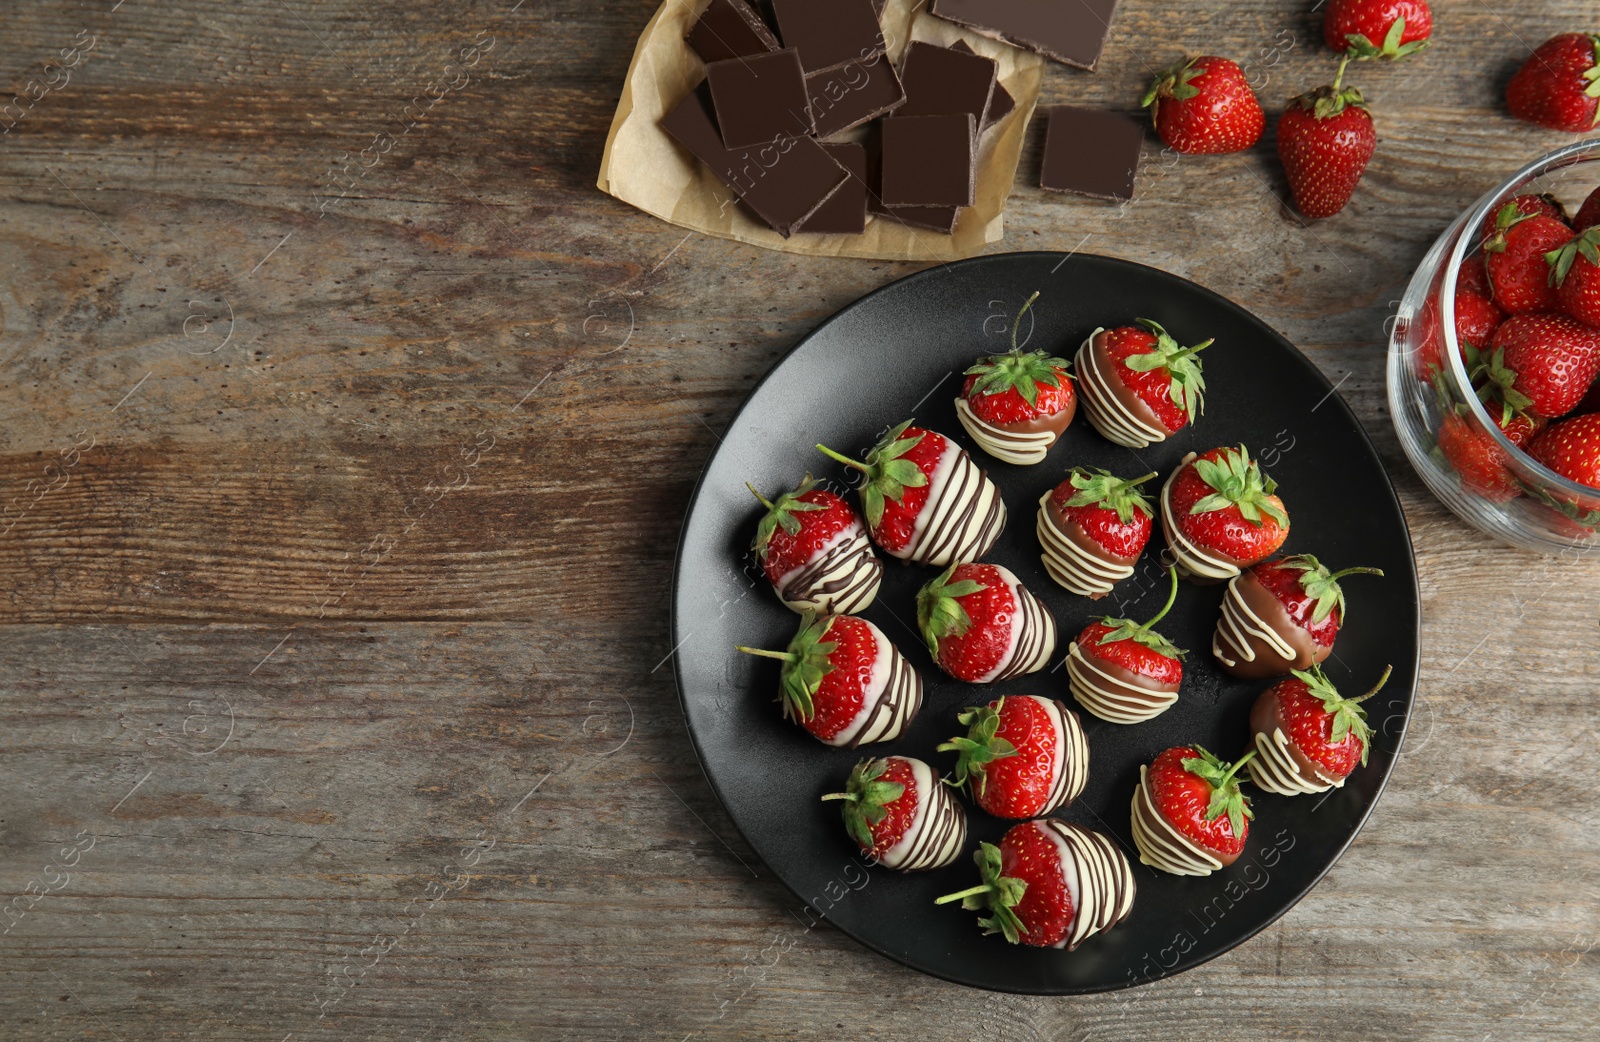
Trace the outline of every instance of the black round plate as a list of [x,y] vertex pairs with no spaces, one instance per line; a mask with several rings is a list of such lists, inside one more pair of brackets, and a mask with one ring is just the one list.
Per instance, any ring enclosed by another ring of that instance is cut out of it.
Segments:
[[[928,270],[885,287],[840,311],[804,340],[756,387],[715,450],[691,502],[679,550],[672,607],[677,680],[689,729],[711,784],[753,849],[804,904],[793,913],[805,925],[823,918],[874,950],[924,972],[974,987],[1019,993],[1068,994],[1117,989],[1181,972],[1232,948],[1279,918],[1325,874],[1360,829],[1388,778],[1406,727],[1417,677],[1419,598],[1408,532],[1395,493],[1361,425],[1321,373],[1285,339],[1237,305],[1184,279],[1141,265],[1097,256],[1025,253],[985,257]],[[887,426],[911,417],[965,445],[1001,488],[1010,513],[1006,532],[986,560],[1010,567],[1052,609],[1060,634],[1058,662],[1072,636],[1102,614],[1149,618],[1168,596],[1159,526],[1137,574],[1100,602],[1068,594],[1045,575],[1034,531],[1037,500],[1074,464],[1101,466],[1127,478],[1158,470],[1164,478],[1186,452],[1244,443],[1276,480],[1292,521],[1286,551],[1314,554],[1331,567],[1377,566],[1387,575],[1347,580],[1348,618],[1326,671],[1348,695],[1368,688],[1388,663],[1395,675],[1367,708],[1375,733],[1369,763],[1328,794],[1287,798],[1258,793],[1246,850],[1236,864],[1207,878],[1179,878],[1138,864],[1128,811],[1141,764],[1172,745],[1198,743],[1229,759],[1249,749],[1248,712],[1265,683],[1233,680],[1217,667],[1208,650],[1224,587],[1183,584],[1176,607],[1159,628],[1189,652],[1180,702],[1154,721],[1123,727],[1082,714],[1091,751],[1091,777],[1085,794],[1056,816],[1111,834],[1134,864],[1139,891],[1129,919],[1071,952],[1014,946],[980,932],[975,914],[933,900],[977,882],[970,854],[980,840],[997,842],[1010,825],[969,805],[969,847],[952,867],[908,877],[866,864],[822,795],[837,790],[862,755],[904,754],[949,771],[954,759],[934,747],[956,733],[958,710],[1005,694],[1040,693],[1074,705],[1063,668],[982,687],[955,682],[937,669],[915,632],[914,594],[935,570],[888,561],[880,596],[866,614],[923,674],[927,694],[921,713],[901,740],[863,750],[831,749],[780,718],[777,663],[736,653],[734,644],[784,648],[799,618],[779,604],[748,549],[761,509],[744,482],[771,494],[793,487],[807,471],[842,483],[845,471],[812,448],[819,441],[850,455],[865,451]],[[1008,349],[1013,315],[1035,289],[1042,293],[1021,328],[1026,344],[1070,358],[1089,331],[1151,317],[1185,344],[1216,338],[1203,357],[1209,390],[1204,417],[1166,443],[1136,452],[1110,444],[1079,415],[1043,465],[1004,465],[976,449],[954,416],[960,373],[976,356]]]

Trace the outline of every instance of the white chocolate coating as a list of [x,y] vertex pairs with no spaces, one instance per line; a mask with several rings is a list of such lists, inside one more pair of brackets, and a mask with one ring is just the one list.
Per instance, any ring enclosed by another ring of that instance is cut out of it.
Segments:
[[975,413],[965,398],[956,398],[955,405],[958,419],[981,449],[1001,461],[1018,465],[1033,465],[1044,461],[1049,450],[1058,439],[1058,435],[1049,431],[1031,432],[1006,430],[990,424]]
[[1092,348],[1094,338],[1105,331],[1102,327],[1095,330],[1080,346],[1075,362],[1080,400],[1090,423],[1107,439],[1117,444],[1137,449],[1166,440],[1169,433],[1162,427],[1135,416],[1124,406],[1112,390],[1108,381],[1120,379],[1113,373],[1102,371]]
[[977,560],[991,548],[1003,529],[1006,519],[1006,508],[997,488],[956,443],[946,438],[946,448],[929,477],[929,497],[913,522],[913,534],[906,546],[897,551],[886,551],[895,557],[938,567]]
[[921,760],[908,757],[893,757],[909,764],[913,773],[917,802],[912,823],[900,840],[883,853],[879,861],[885,867],[906,872],[929,870],[949,865],[959,856],[966,839],[966,820],[964,812],[954,798],[950,787],[940,783],[929,766]]
[[1164,534],[1177,566],[1180,575],[1198,577],[1214,581],[1220,581],[1233,578],[1241,574],[1241,568],[1229,559],[1195,543],[1184,534],[1171,509],[1171,488],[1178,475],[1197,457],[1193,452],[1187,454],[1164,483],[1160,499],[1161,516]]
[[1070,689],[1075,698],[1084,709],[1100,719],[1119,724],[1133,724],[1153,719],[1175,704],[1179,697],[1179,692],[1161,692],[1129,682],[1106,671],[1098,662],[1083,654],[1074,640],[1069,646],[1067,668]]
[[1132,832],[1142,863],[1172,874],[1190,876],[1206,876],[1223,867],[1223,862],[1180,832],[1159,813],[1150,795],[1147,778],[1148,766],[1141,766],[1141,777],[1132,800]]
[[857,521],[834,536],[809,561],[784,575],[773,585],[781,601],[793,611],[821,614],[855,615],[869,607],[877,596],[883,568],[862,525]]
[[880,629],[866,620],[860,620],[868,626],[876,641],[877,653],[873,663],[870,685],[857,716],[826,744],[836,747],[851,747],[878,742],[892,741],[899,738],[919,710],[923,700],[923,688],[920,676]]
[[1110,593],[1116,583],[1132,576],[1135,569],[1133,564],[1115,564],[1094,556],[1063,535],[1052,519],[1048,504],[1054,490],[1041,497],[1035,530],[1042,548],[1041,560],[1051,578],[1070,592],[1093,598],[1102,597]]

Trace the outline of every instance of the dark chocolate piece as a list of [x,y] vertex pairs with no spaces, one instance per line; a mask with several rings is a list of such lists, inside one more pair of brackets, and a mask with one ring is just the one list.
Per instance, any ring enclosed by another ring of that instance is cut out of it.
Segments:
[[852,143],[822,144],[831,158],[849,171],[850,177],[841,188],[796,230],[805,233],[828,233],[859,234],[865,230],[868,189],[865,149],[861,144]]
[[1048,125],[1040,184],[1045,189],[1119,201],[1132,199],[1136,172],[1142,147],[1143,129],[1140,123],[1129,117],[1104,111],[1065,106],[1048,109]]
[[908,226],[927,229],[948,235],[954,232],[961,208],[956,206],[934,207],[920,207],[902,206],[891,209],[883,204],[881,198],[881,123],[872,128],[874,132],[865,140],[868,191],[867,208],[869,214]]
[[850,62],[868,60],[884,51],[886,46],[872,0],[771,0],[776,21],[785,46],[798,48],[807,75],[838,68]]
[[[979,133],[993,126],[1012,112],[1016,106],[1014,98],[997,78],[988,108],[983,118]],[[951,49],[968,53],[977,53],[963,40],[951,45]]]
[[932,12],[935,16],[969,27],[981,35],[1035,51],[1051,59],[1092,71],[1096,66],[1107,38],[1117,0],[933,0]]
[[758,217],[786,237],[839,190],[850,175],[813,139],[803,136],[755,148],[730,150],[724,147],[713,116],[709,92],[701,84],[660,121],[661,126],[694,156],[709,166],[715,176],[741,198]]
[[988,109],[997,78],[997,63],[992,59],[971,53],[914,40],[909,46],[902,61],[901,78],[907,101],[895,114],[902,117],[970,113],[981,124]]
[[814,130],[805,79],[797,52],[791,48],[754,56],[737,58],[708,64],[706,72],[717,121],[725,148],[732,149],[762,145],[792,137],[810,135]]
[[686,37],[687,42],[706,63],[759,54],[779,50],[779,42],[766,23],[744,0],[712,0]]
[[882,173],[881,200],[885,206],[968,206],[974,203],[976,155],[976,120],[970,113],[910,117],[892,116],[882,121]]
[[850,62],[838,69],[809,76],[806,80],[817,136],[825,137],[846,131],[899,108],[906,98],[899,78],[886,56],[879,56],[868,62]]

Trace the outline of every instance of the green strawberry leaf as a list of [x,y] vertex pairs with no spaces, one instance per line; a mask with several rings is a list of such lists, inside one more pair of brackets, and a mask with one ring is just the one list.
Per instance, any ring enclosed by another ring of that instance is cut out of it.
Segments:
[[795,514],[826,509],[825,505],[801,501],[802,497],[814,489],[816,485],[815,479],[808,473],[797,488],[781,495],[774,501],[768,501],[752,486],[747,483],[747,487],[768,508],[758,524],[757,532],[751,547],[764,559],[770,542],[779,527],[791,536],[800,535],[802,524]]
[[1028,931],[1014,910],[1025,894],[1027,885],[1024,880],[1002,875],[1002,856],[998,846],[983,841],[973,858],[979,869],[981,884],[970,889],[938,898],[935,903],[940,905],[960,900],[964,909],[970,911],[990,911],[990,916],[979,918],[979,924],[985,928],[985,935],[1001,933],[1009,943],[1019,943],[1021,935]]
[[1096,468],[1074,467],[1069,471],[1068,480],[1076,492],[1065,504],[1070,507],[1095,506],[1114,511],[1122,523],[1131,522],[1135,509],[1151,519],[1155,515],[1149,500],[1137,487],[1158,476],[1155,472],[1130,481],[1118,479],[1108,471]]
[[954,738],[936,747],[939,752],[956,752],[958,756],[953,782],[946,778],[946,784],[965,790],[971,780],[976,795],[981,796],[986,788],[986,774],[984,766],[998,759],[1018,755],[1013,742],[997,736],[1000,723],[1000,712],[1004,702],[1003,697],[990,705],[970,707],[958,715],[958,721],[969,728],[967,736]]
[[876,844],[870,827],[882,822],[887,814],[886,806],[904,795],[905,787],[899,783],[879,780],[888,768],[888,759],[866,759],[859,762],[849,775],[845,792],[823,795],[822,801],[843,800],[842,815],[848,833],[865,850],[872,850]]
[[953,574],[964,565],[953,564],[944,573],[930,581],[919,591],[917,598],[918,627],[931,653],[937,657],[939,641],[945,637],[963,635],[971,628],[971,619],[958,599],[988,589],[985,585],[969,579],[952,582]]
[[1207,782],[1212,788],[1205,817],[1209,822],[1225,814],[1229,819],[1234,837],[1244,836],[1244,820],[1254,818],[1249,799],[1243,795],[1237,775],[1243,766],[1257,754],[1253,749],[1231,765],[1196,744],[1193,748],[1200,756],[1183,759],[1182,765],[1185,770]]
[[1276,490],[1276,483],[1263,475],[1256,461],[1251,460],[1243,444],[1237,449],[1225,448],[1219,460],[1198,458],[1191,463],[1200,479],[1215,491],[1202,497],[1190,509],[1191,516],[1235,507],[1246,521],[1258,527],[1263,524],[1263,516],[1270,517],[1281,526],[1287,526],[1288,518],[1283,509],[1269,498]]

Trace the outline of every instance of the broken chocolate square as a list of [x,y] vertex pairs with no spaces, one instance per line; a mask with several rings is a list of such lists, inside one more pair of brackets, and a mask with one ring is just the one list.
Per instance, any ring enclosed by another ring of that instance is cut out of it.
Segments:
[[885,206],[965,206],[973,204],[976,160],[976,119],[969,113],[908,117],[892,116],[882,121],[882,180],[880,196]]
[[796,230],[805,233],[828,233],[859,234],[865,230],[868,189],[866,155],[862,145],[854,143],[822,144],[826,153],[850,173],[849,180]]
[[1143,129],[1140,123],[1127,116],[1103,111],[1059,105],[1048,110],[1048,124],[1040,185],[1045,189],[1119,201],[1132,199],[1135,174],[1142,150]]
[[758,217],[786,237],[827,201],[850,176],[813,138],[804,137],[791,138],[757,148],[729,150],[724,147],[714,118],[709,91],[701,84],[660,121],[660,125],[689,152],[708,166],[717,178],[740,198]]
[[[980,133],[997,123],[1015,109],[1015,99],[997,78],[989,104],[980,126]],[[969,53],[975,53],[965,41],[957,41],[950,49]]]
[[838,68],[852,61],[865,61],[884,51],[886,46],[872,0],[773,0],[772,5],[784,46],[799,48],[802,62],[808,75]]
[[938,46],[920,41],[912,41],[902,61],[901,79],[907,98],[906,103],[896,112],[897,116],[918,116],[969,113],[981,124],[990,103],[997,77],[997,64],[994,60],[971,52]]
[[887,57],[881,55],[866,62],[850,62],[838,69],[809,76],[806,80],[817,136],[826,137],[848,130],[895,110],[902,105],[906,97],[899,78]]
[[805,79],[797,52],[791,48],[764,54],[711,63],[706,67],[707,79],[724,146],[731,149],[761,145],[791,137],[809,135],[814,129]]
[[686,37],[688,43],[706,63],[760,54],[778,50],[780,46],[776,37],[763,19],[743,0],[712,0]]
[[969,27],[981,35],[1035,51],[1055,60],[1092,71],[1096,66],[1108,35],[1117,0],[933,0],[932,12],[935,16]]

